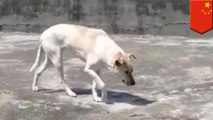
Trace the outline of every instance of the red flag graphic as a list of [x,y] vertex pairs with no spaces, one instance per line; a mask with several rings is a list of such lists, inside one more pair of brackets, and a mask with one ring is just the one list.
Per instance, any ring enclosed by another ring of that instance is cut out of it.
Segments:
[[190,0],[190,25],[191,29],[197,32],[202,34],[212,29],[213,28],[212,23],[213,23],[212,18],[213,17],[212,14],[212,6],[213,0]]

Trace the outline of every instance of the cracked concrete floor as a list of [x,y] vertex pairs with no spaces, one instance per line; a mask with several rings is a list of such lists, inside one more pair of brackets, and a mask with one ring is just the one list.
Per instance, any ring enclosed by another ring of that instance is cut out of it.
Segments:
[[93,102],[90,89],[92,83],[91,79],[87,74],[83,72],[83,68],[84,64],[75,58],[70,58],[69,51],[65,51],[66,56],[64,61],[65,65],[65,74],[66,80],[69,85],[79,96],[75,98],[67,96],[61,87],[58,81],[59,77],[56,73],[55,69],[51,68],[44,72],[39,82],[39,86],[45,89],[39,92],[32,92],[31,87],[33,77],[33,73],[27,73],[33,63],[35,58],[37,49],[39,36],[37,34],[17,33],[0,33],[0,120],[68,120],[72,119],[81,120],[107,120],[111,119],[116,120],[184,120],[213,120],[213,61],[213,38],[191,38],[175,36],[158,36],[144,35],[140,36],[132,35],[110,35],[124,50],[137,55],[137,60],[133,60],[134,66],[134,74],[137,85],[130,87],[126,86],[112,73],[106,70],[102,71],[102,76],[109,89],[109,98],[110,104],[98,103]]

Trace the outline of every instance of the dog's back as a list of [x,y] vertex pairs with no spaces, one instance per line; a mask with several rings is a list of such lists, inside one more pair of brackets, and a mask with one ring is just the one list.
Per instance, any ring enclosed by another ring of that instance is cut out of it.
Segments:
[[96,39],[99,36],[107,36],[107,35],[104,31],[100,29],[96,29],[82,26],[66,24],[59,24],[49,28],[42,33],[41,38],[42,42],[49,42],[54,43],[61,46],[62,47],[70,47],[82,49],[90,49],[86,47],[92,47],[95,45]]
[[100,29],[96,29],[82,26],[66,24],[60,24],[53,26],[44,31],[41,36],[41,44],[44,49],[52,49],[48,46],[54,47],[67,48],[71,48],[75,55],[76,55],[80,58],[85,59],[86,55],[91,53],[96,54],[95,56],[99,58],[97,59],[104,57],[104,49],[108,49],[106,50],[111,51],[112,54],[114,50],[116,51],[119,49],[122,53],[122,51],[119,46],[116,45],[113,40],[111,40],[107,34],[102,30]]

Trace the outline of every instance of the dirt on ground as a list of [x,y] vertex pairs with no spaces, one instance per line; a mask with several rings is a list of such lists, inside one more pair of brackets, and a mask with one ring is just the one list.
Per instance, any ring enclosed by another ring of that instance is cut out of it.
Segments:
[[84,63],[70,55],[68,49],[64,54],[64,66],[66,82],[79,96],[73,98],[66,95],[60,84],[58,75],[54,68],[47,69],[41,77],[39,81],[39,85],[42,89],[38,92],[33,92],[31,87],[33,79],[33,73],[28,72],[35,59],[39,42],[39,35],[37,34],[14,32],[16,33],[0,33],[0,119],[3,120],[90,120],[178,120],[213,120],[213,42],[213,38],[192,38],[176,36],[163,36],[141,35],[110,35],[116,42],[120,46],[126,51],[135,55],[137,59],[132,61],[134,65],[134,74],[136,86],[125,86],[114,74],[107,70],[103,70],[101,76],[107,85],[109,96],[109,103],[97,103],[92,100],[91,91],[92,78],[83,71]]

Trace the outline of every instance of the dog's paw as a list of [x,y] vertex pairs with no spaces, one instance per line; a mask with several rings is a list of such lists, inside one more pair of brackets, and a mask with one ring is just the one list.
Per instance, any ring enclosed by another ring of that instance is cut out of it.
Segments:
[[95,97],[92,99],[96,102],[102,102],[104,100],[100,97]]
[[73,97],[77,97],[77,94],[73,92],[67,92],[67,95]]
[[65,90],[68,96],[75,97],[77,97],[76,93],[71,90],[66,84],[65,86]]
[[67,95],[73,97],[77,97],[76,93],[75,93],[71,90],[70,89],[66,89],[66,91]]
[[33,92],[34,90],[35,92],[39,90],[38,86],[33,86],[32,88]]

